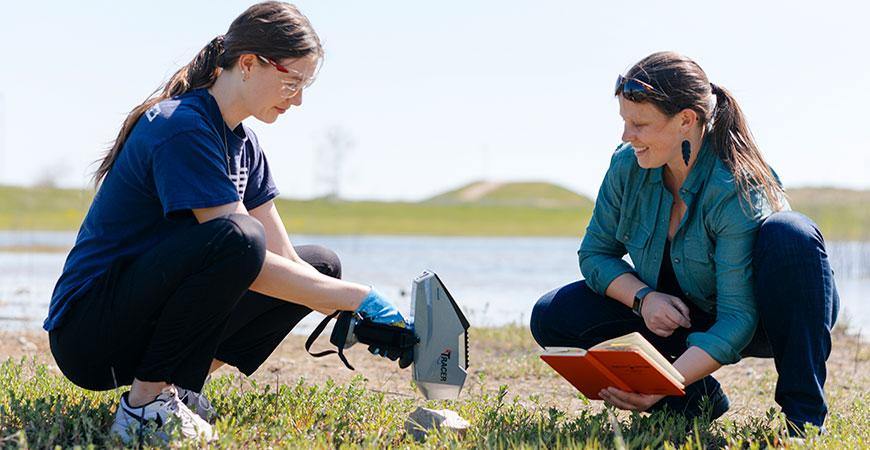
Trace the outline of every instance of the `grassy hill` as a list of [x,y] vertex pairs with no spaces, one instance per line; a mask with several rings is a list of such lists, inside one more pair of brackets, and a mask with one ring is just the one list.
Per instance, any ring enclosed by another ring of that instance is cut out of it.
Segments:
[[594,202],[586,197],[559,186],[548,183],[538,182],[501,183],[489,182],[475,182],[455,190],[446,192],[423,201],[424,204],[439,205],[468,205],[479,206],[551,208],[591,208]]
[[[278,199],[276,205],[289,231],[293,234],[369,234],[497,236],[564,236],[579,237],[584,231],[592,212],[592,200],[563,188],[545,183],[473,183],[468,186],[439,195],[418,203],[396,202],[358,202],[327,200],[306,201]],[[93,191],[49,188],[0,187],[0,230],[77,230],[93,197]],[[843,240],[870,240],[870,191],[813,188],[788,190],[793,209],[807,214],[817,222],[828,239]]]
[[591,208],[546,208],[463,205],[435,205],[427,203],[336,202],[323,200],[301,201],[279,199],[276,204],[287,229],[294,234],[369,234],[402,235],[489,236],[578,236],[582,234],[591,216]]

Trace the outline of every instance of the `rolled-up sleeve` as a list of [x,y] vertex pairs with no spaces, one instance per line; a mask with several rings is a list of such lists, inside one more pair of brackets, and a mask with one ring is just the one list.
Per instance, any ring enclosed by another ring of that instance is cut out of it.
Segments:
[[620,216],[620,210],[625,189],[625,176],[623,172],[625,164],[625,152],[620,152],[618,148],[611,160],[611,164],[599,190],[590,223],[578,251],[579,265],[588,287],[600,295],[604,295],[607,288],[615,278],[624,273],[634,272],[633,268],[622,258],[626,253],[626,247],[615,238]]
[[752,263],[754,245],[760,223],[759,215],[753,212],[750,203],[740,201],[738,192],[733,189],[724,193],[707,215],[708,227],[715,241],[714,257],[716,284],[716,319],[714,325],[705,332],[692,333],[688,337],[687,345],[700,347],[721,364],[733,364],[741,359],[739,352],[748,344],[754,333],[758,321],[756,304],[754,296],[754,279]]

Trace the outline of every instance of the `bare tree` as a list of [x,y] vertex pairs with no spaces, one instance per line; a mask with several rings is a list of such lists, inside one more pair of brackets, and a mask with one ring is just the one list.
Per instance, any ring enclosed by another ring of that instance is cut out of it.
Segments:
[[344,165],[347,156],[355,145],[352,138],[347,130],[339,125],[334,125],[327,129],[323,136],[323,141],[319,147],[316,160],[318,168],[317,173],[317,178],[325,187],[325,196],[327,199],[336,200],[340,198],[340,191]]
[[36,176],[34,186],[42,188],[55,188],[59,185],[58,181],[68,172],[69,164],[65,161],[56,161],[56,162],[42,166],[38,175]]

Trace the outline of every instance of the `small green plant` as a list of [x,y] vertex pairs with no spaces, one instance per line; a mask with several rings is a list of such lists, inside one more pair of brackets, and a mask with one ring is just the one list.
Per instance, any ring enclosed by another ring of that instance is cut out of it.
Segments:
[[[777,448],[787,440],[784,418],[773,408],[755,416],[730,413],[715,423],[659,412],[654,414],[620,411],[610,407],[593,407],[588,400],[576,411],[566,411],[557,404],[547,404],[540,395],[510,396],[509,385],[489,386],[485,371],[469,379],[469,396],[455,401],[426,401],[419,397],[396,396],[370,390],[360,376],[343,385],[328,381],[316,386],[301,379],[292,384],[281,384],[277,378],[265,383],[241,376],[225,375],[208,382],[204,390],[219,414],[215,426],[220,438],[207,447],[221,449],[261,448],[368,449],[395,448],[519,449],[532,448],[602,449],[679,449],[691,450],[711,448],[744,449]],[[80,389],[35,360],[25,359],[0,362],[0,448],[124,448],[119,438],[108,434],[121,391],[94,392]],[[790,443],[790,448],[867,448],[870,443],[870,397],[865,388],[866,380],[847,383],[844,388],[853,394],[837,393],[831,400],[839,405],[827,421],[827,433],[804,442]],[[463,438],[445,430],[432,432],[424,442],[416,442],[404,432],[404,420],[418,406],[453,410],[472,423]],[[150,441],[144,444],[161,448],[204,448],[206,444],[196,441],[167,443]],[[137,447],[136,438],[128,446]]]

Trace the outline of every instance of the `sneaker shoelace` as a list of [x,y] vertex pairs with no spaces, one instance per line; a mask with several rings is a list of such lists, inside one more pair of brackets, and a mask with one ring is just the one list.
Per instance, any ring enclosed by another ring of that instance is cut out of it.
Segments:
[[215,411],[208,398],[204,394],[181,388],[177,388],[179,397],[190,407],[191,402],[195,406],[197,414],[201,412],[208,416],[214,415]]
[[[158,398],[165,396],[169,398],[162,399],[163,403],[157,411],[165,410],[167,419],[174,414],[175,411],[178,410],[178,399],[176,390],[172,386],[168,386],[162,389],[161,394]],[[150,419],[145,419],[146,409],[146,404],[140,407],[141,412],[138,420],[139,424],[138,428],[139,448],[141,449],[144,438],[144,432],[145,422]],[[162,422],[163,419],[158,412],[158,416]],[[182,424],[185,424],[185,420],[182,416]]]
[[192,430],[194,434],[198,434],[200,431],[196,424],[196,420],[191,416],[192,412],[186,408],[182,408],[181,400],[176,392],[173,389],[173,392],[169,393],[169,397],[161,408],[167,412],[167,417],[174,416],[181,420],[182,429],[188,429]]

